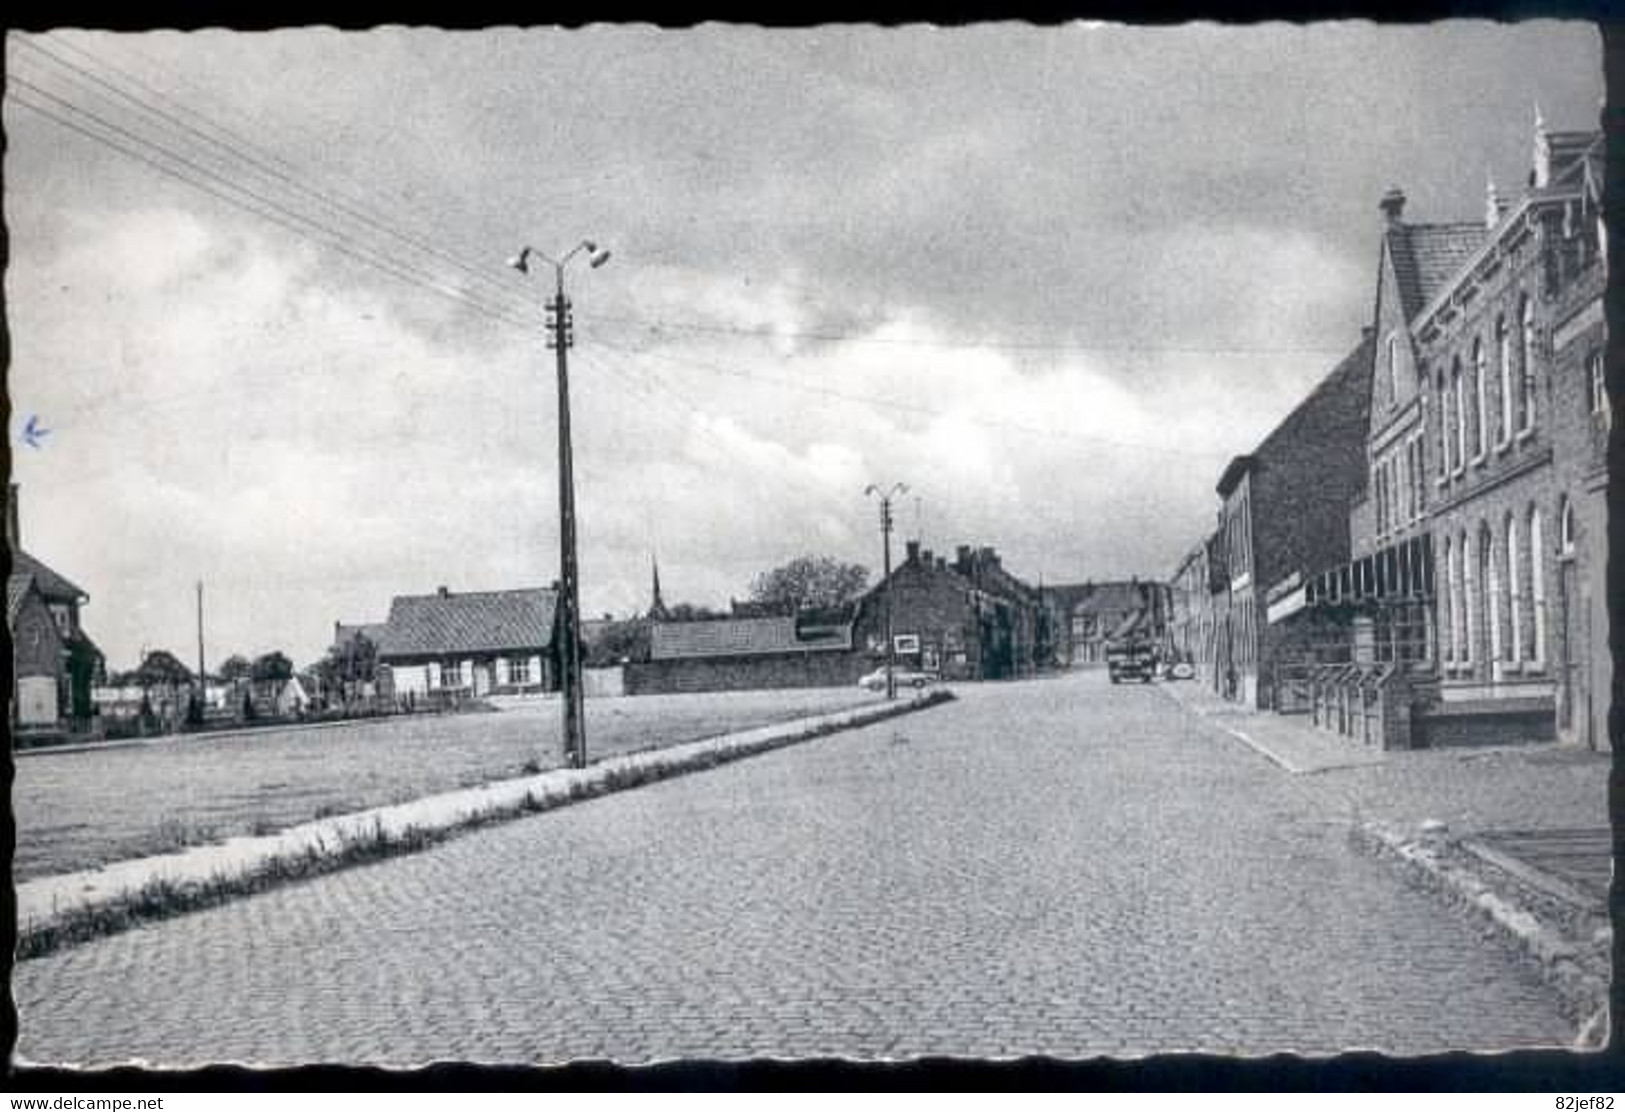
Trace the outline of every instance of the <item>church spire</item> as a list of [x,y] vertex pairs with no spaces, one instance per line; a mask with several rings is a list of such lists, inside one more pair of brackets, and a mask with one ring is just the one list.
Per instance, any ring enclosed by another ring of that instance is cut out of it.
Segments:
[[651,555],[652,573],[652,599],[649,611],[649,617],[657,619],[665,618],[667,614],[663,601],[661,589],[657,558]]

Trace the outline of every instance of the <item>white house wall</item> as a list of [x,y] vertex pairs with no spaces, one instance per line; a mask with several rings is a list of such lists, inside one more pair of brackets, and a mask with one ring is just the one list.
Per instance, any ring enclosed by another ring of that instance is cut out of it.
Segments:
[[[441,662],[431,662],[424,664],[390,664],[396,695],[423,694],[443,688]],[[478,685],[478,693],[484,693],[488,675],[487,666],[494,661],[495,673],[495,684],[498,689],[509,687],[507,657],[489,658],[463,658],[460,662],[460,687],[468,687],[472,682]],[[542,657],[536,655],[528,656],[529,678],[524,686],[540,686],[544,678]]]

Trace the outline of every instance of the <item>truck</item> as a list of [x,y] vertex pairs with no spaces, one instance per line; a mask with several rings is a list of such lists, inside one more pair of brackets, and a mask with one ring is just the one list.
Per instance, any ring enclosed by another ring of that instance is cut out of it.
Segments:
[[1143,683],[1151,682],[1157,672],[1158,662],[1155,647],[1150,640],[1142,638],[1126,638],[1108,642],[1106,649],[1106,658],[1109,677],[1112,684],[1137,679]]

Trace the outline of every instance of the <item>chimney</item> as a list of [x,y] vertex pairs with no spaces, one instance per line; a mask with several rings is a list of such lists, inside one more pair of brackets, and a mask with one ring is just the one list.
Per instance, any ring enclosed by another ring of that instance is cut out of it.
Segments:
[[1385,217],[1386,225],[1391,228],[1400,224],[1406,201],[1404,193],[1397,187],[1392,187],[1383,195],[1379,206]]
[[920,542],[917,540],[910,540],[906,542],[906,563],[912,566],[919,564],[920,552]]
[[19,496],[19,485],[12,481],[9,485],[6,523],[8,546],[15,550],[20,548],[20,531],[18,506]]
[[1487,177],[1485,213],[1484,219],[1486,229],[1492,230],[1499,224],[1501,217],[1505,210],[1505,205],[1499,197],[1496,186],[1492,177]]
[[437,588],[437,595],[442,599],[450,597],[450,593],[448,587],[444,585],[442,585]]
[[962,570],[969,565],[971,554],[971,547],[967,545],[959,545],[956,549],[956,559],[955,564],[958,569]]
[[932,550],[922,548],[920,554],[920,559],[922,566],[929,570],[934,564],[933,554]]
[[945,572],[947,569],[947,561],[945,557],[938,556],[936,559],[936,567],[939,572]]

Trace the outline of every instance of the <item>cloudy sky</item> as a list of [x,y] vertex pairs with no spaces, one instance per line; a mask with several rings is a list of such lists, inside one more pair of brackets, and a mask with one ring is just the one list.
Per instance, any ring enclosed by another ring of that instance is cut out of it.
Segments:
[[[8,35],[5,166],[13,460],[26,546],[88,590],[87,626],[117,668],[133,665],[144,646],[193,653],[193,583],[206,582],[210,658],[282,648],[303,665],[326,646],[333,620],[381,620],[393,594],[546,584],[557,570],[554,383],[539,324],[551,277],[503,267],[521,244],[560,253],[586,236],[614,250],[609,266],[570,271],[578,341],[571,360],[584,611],[623,613],[647,606],[650,557],[657,552],[667,600],[714,604],[745,594],[753,574],[804,552],[880,564],[876,511],[864,486],[905,481],[898,530],[936,549],[994,544],[1018,574],[1048,582],[1166,573],[1210,525],[1223,462],[1255,444],[1356,341],[1371,312],[1381,193],[1401,185],[1414,220],[1475,219],[1490,177],[1512,193],[1527,173],[1535,104],[1554,127],[1594,127],[1603,88],[1597,32],[1580,24],[1274,28],[654,29],[456,33],[417,31]],[[34,448],[22,436],[28,418],[51,431]]]

